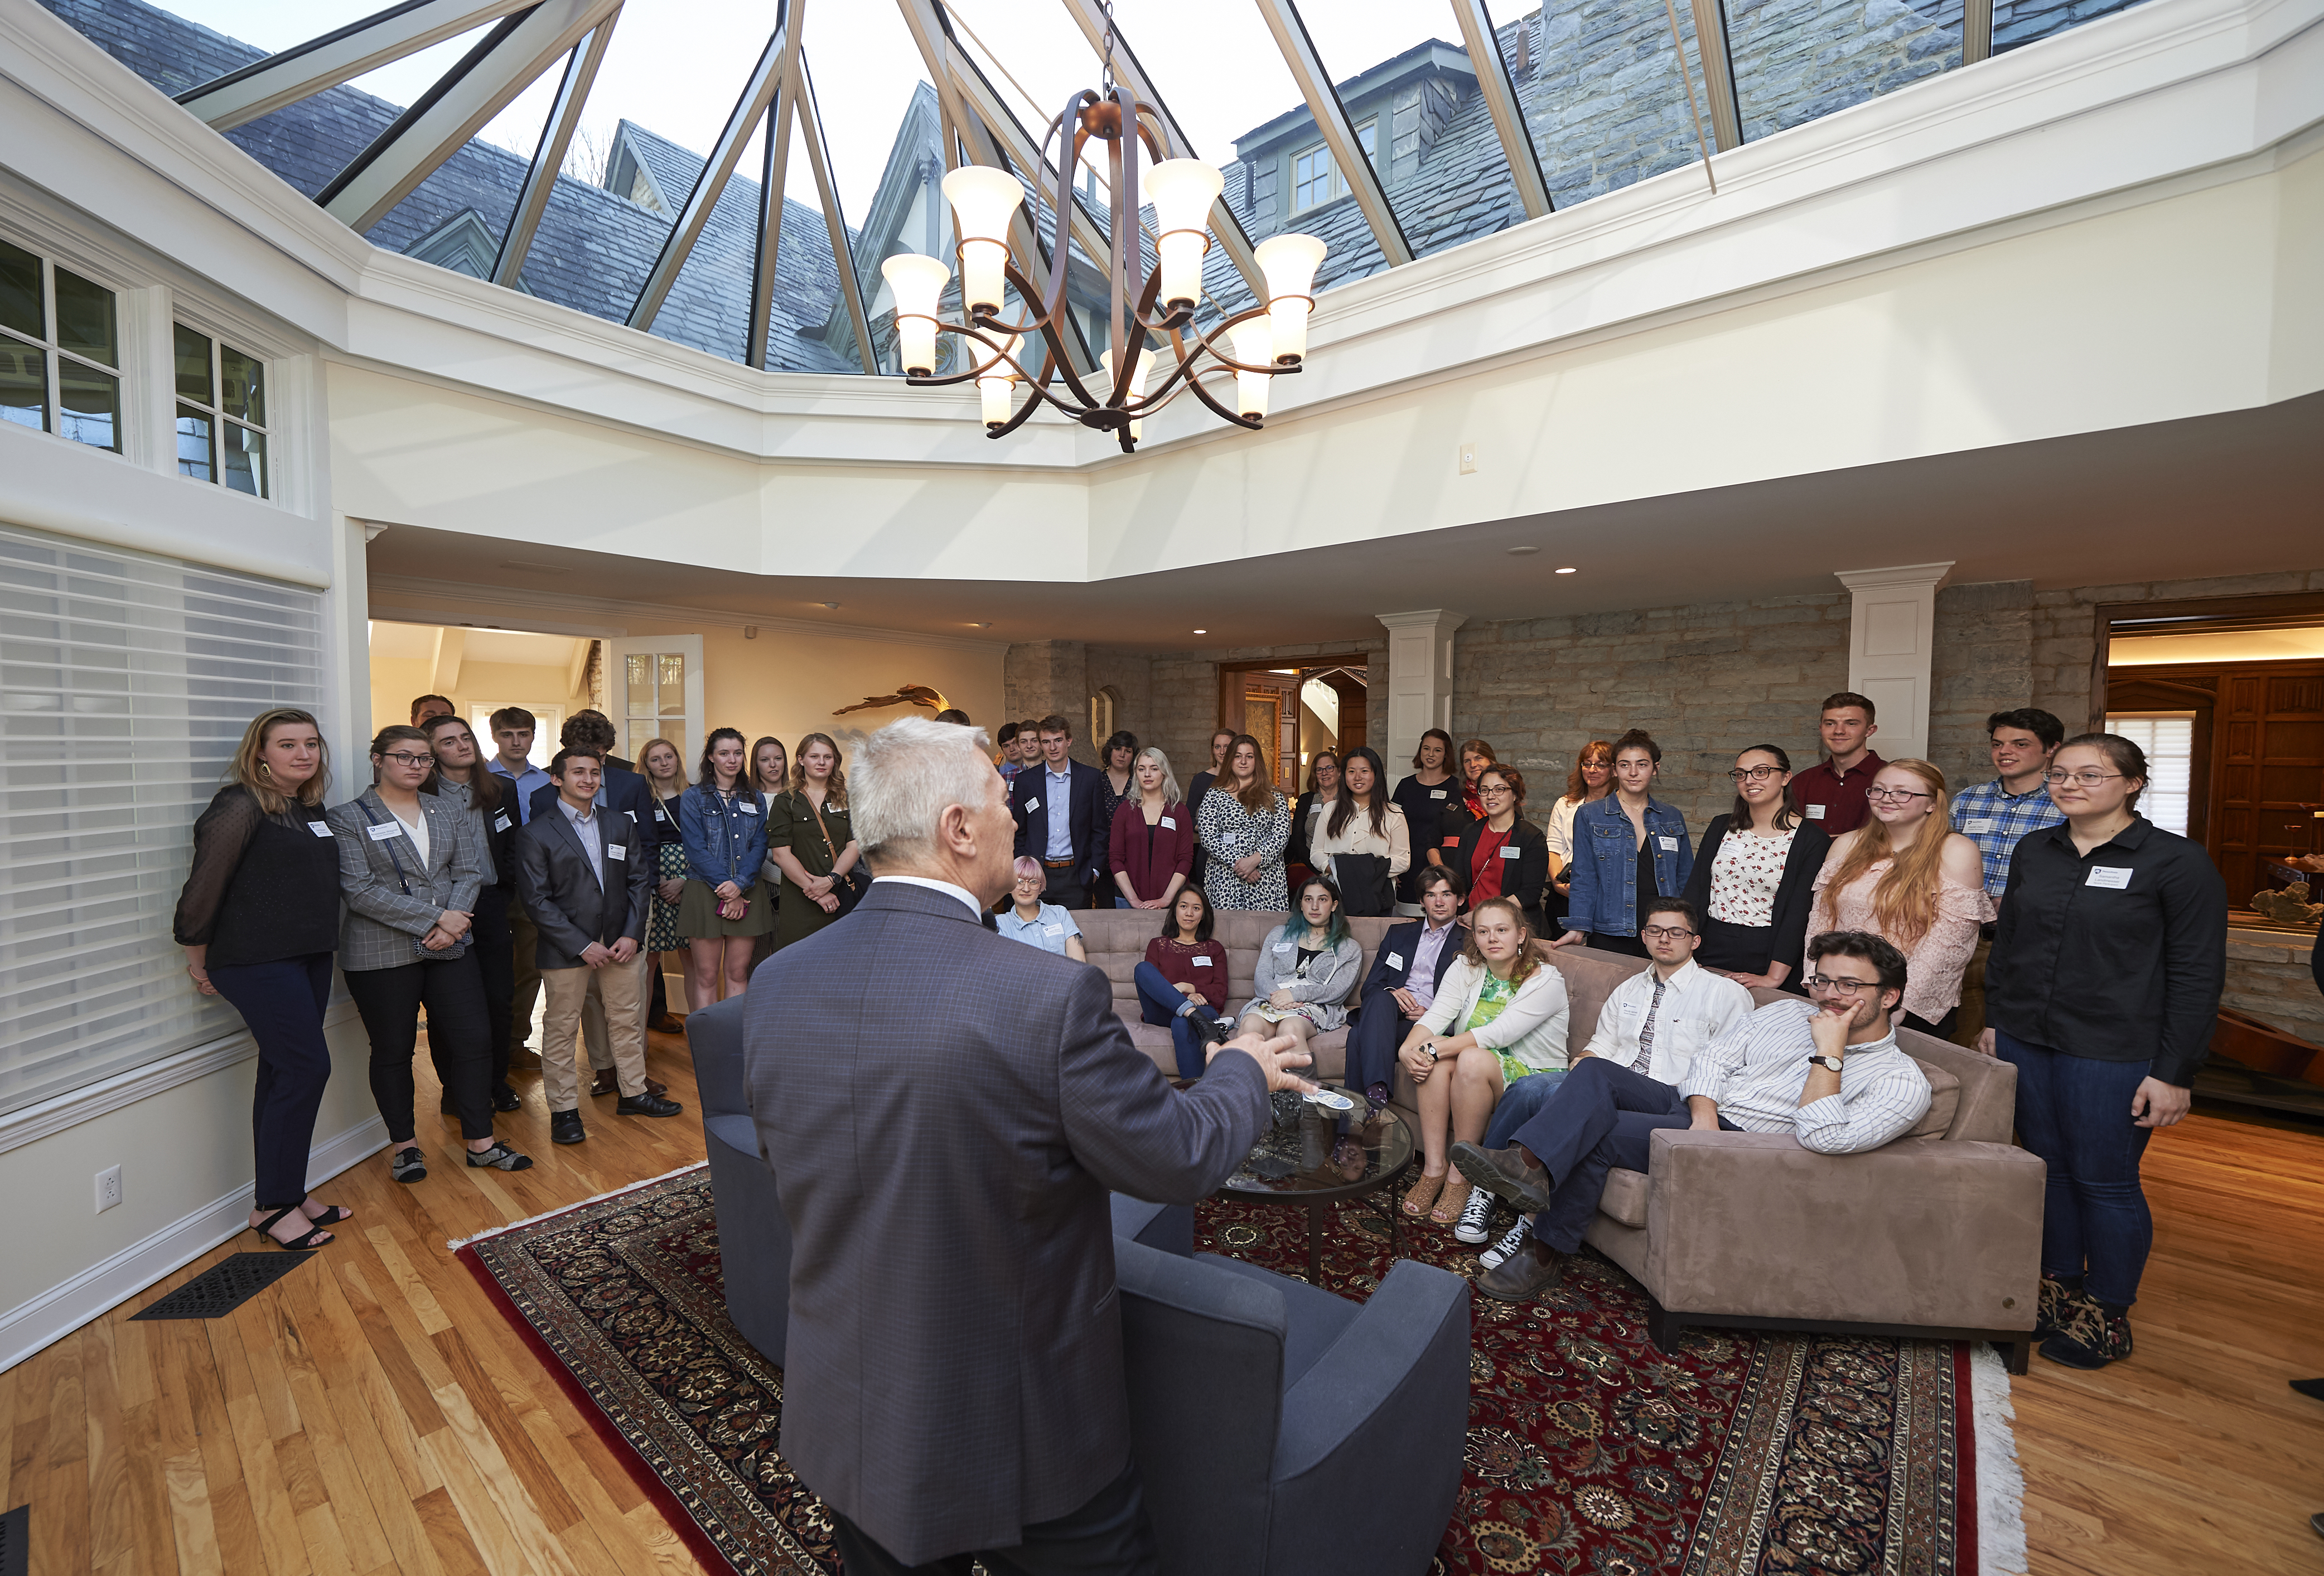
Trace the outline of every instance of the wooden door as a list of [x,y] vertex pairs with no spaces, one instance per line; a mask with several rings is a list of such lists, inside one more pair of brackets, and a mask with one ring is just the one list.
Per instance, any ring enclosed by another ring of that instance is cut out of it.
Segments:
[[2309,850],[2313,836],[2314,806],[2324,797],[2324,663],[2300,662],[2230,668],[2222,673],[2217,726],[2219,741],[2218,788],[2212,815],[2217,841],[2212,851],[2225,880],[2231,907],[2248,908],[2253,893],[2266,884],[2260,872],[2263,863]]
[[1278,781],[1281,776],[1280,728],[1281,703],[1279,695],[1272,692],[1251,691],[1245,693],[1242,730],[1259,742],[1266,756],[1266,765]]

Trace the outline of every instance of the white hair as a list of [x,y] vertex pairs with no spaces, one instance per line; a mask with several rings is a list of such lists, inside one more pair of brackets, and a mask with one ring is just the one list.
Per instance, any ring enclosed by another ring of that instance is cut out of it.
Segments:
[[861,741],[855,749],[849,788],[850,809],[857,839],[866,855],[933,842],[944,810],[954,804],[977,810],[988,802],[997,773],[990,759],[987,735],[982,729],[908,715],[886,724]]
[[1162,775],[1162,790],[1166,806],[1178,804],[1182,798],[1182,793],[1167,755],[1159,748],[1148,747],[1139,751],[1132,767],[1150,760],[1160,768]]

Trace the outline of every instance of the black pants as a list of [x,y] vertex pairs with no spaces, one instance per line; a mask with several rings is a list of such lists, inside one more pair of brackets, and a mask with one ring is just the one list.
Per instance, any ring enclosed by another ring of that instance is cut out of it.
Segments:
[[[512,1046],[511,1018],[514,991],[514,952],[509,917],[510,892],[495,887],[484,887],[479,893],[472,922],[470,952],[477,960],[488,1015],[490,1090],[496,1092],[506,1089]],[[430,1055],[441,1085],[447,1092],[455,1086],[440,1038],[430,1032]]]
[[334,954],[327,952],[253,964],[213,966],[208,972],[211,982],[244,1019],[260,1050],[254,1101],[254,1201],[259,1210],[270,1212],[297,1205],[304,1200],[314,1125],[332,1064],[322,1024],[330,992]]
[[1047,868],[1043,901],[1070,910],[1081,910],[1089,908],[1088,888],[1077,879],[1079,871],[1074,866]]
[[420,1007],[427,1009],[432,1055],[440,1055],[448,1074],[446,1088],[457,1109],[464,1138],[486,1140],[493,1136],[490,1101],[491,1044],[482,973],[473,949],[458,957],[346,973],[347,983],[370,1041],[369,1082],[392,1144],[406,1145],[415,1137],[414,1087],[411,1067]]
[[1078,1508],[1053,1520],[1024,1526],[1022,1543],[1007,1548],[964,1553],[918,1565],[903,1565],[836,1510],[832,1511],[835,1539],[847,1576],[969,1576],[973,1563],[980,1559],[991,1576],[1148,1576],[1157,1569],[1156,1546],[1133,1460],[1113,1481]]

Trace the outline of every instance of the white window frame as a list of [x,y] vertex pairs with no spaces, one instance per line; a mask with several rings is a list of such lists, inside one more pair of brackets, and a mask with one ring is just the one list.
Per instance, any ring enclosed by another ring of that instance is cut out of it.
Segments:
[[[2129,738],[2147,753],[2150,771],[2149,786],[2141,795],[2137,811],[2157,825],[2182,836],[2187,834],[2195,771],[2208,763],[2198,762],[2193,756],[2193,733],[2198,714],[2190,710],[2158,710],[2107,713],[2105,729]],[[2188,738],[2184,753],[2167,753],[2159,747],[2158,729],[2151,724],[2177,721],[2186,724]],[[2154,785],[2161,776],[2157,765],[2182,762],[2185,770],[2184,787],[2174,792],[2158,789]]]
[[[127,428],[135,396],[126,365],[134,326],[127,299],[132,292],[103,272],[88,268],[78,257],[60,259],[56,248],[12,233],[0,233],[0,239],[33,256],[39,264],[42,317],[41,339],[28,341],[18,328],[0,327],[0,338],[41,351],[43,372],[42,433],[88,449],[125,456],[129,454]],[[108,366],[86,355],[60,347],[58,331],[58,299],[54,277],[60,266],[92,285],[107,291],[113,298],[116,364]],[[61,430],[65,417],[61,390],[62,365],[69,361],[115,381],[115,411],[111,445],[94,444]]]
[[704,636],[697,633],[623,637],[608,640],[604,672],[608,714],[617,732],[616,751],[629,758],[630,716],[628,707],[627,658],[632,655],[678,654],[685,659],[683,760],[690,779],[703,751],[706,725]]
[[544,771],[558,748],[562,728],[567,714],[567,702],[544,703],[538,700],[517,699],[471,700],[467,704],[469,727],[488,757],[497,757],[498,746],[492,734],[489,719],[493,713],[507,707],[519,707],[531,713],[536,719],[534,741],[527,760]]
[[[223,404],[224,380],[223,355],[228,348],[257,364],[260,376],[260,402],[271,418],[274,408],[276,381],[272,359],[241,345],[228,345],[225,336],[180,315],[171,322],[171,385],[172,452],[177,475],[201,484],[214,484],[263,501],[272,501],[276,491],[280,447],[273,421],[254,422],[228,414]],[[262,440],[263,463],[258,493],[251,493],[225,481],[225,429],[236,427],[255,433]],[[209,405],[186,398],[176,383],[176,332],[181,328],[204,338],[208,344]],[[194,476],[184,456],[180,407],[191,409],[209,422],[209,476]]]
[[[1289,161],[1289,186],[1293,214],[1304,213],[1349,195],[1352,189],[1328,143],[1320,141],[1294,151]],[[1377,134],[1379,117],[1374,115],[1352,128],[1366,159],[1377,167]],[[1300,161],[1319,156],[1327,167],[1321,175],[1303,183],[1299,177]],[[1299,196],[1303,184],[1310,186],[1321,183],[1328,189],[1325,194],[1303,202]]]

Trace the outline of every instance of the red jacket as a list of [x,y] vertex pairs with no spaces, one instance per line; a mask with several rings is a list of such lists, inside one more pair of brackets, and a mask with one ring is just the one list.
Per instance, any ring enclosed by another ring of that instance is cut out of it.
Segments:
[[1128,873],[1134,894],[1141,899],[1158,899],[1167,888],[1173,874],[1189,875],[1196,843],[1193,807],[1184,801],[1167,806],[1152,831],[1150,853],[1148,830],[1139,800],[1130,797],[1121,803],[1112,819],[1108,871]]

